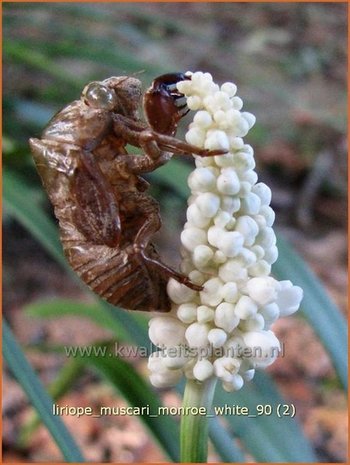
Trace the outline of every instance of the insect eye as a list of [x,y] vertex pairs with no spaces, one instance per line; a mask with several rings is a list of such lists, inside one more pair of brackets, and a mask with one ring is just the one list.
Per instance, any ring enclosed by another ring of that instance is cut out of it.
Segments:
[[102,84],[98,82],[92,82],[85,87],[82,94],[86,104],[94,108],[112,110],[116,107],[117,103],[117,99],[114,91],[110,89]]

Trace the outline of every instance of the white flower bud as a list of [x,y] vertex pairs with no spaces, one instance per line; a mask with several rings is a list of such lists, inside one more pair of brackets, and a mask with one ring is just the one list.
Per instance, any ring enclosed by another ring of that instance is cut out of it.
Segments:
[[219,156],[215,156],[214,159],[216,165],[220,167],[228,167],[232,166],[234,157],[233,158],[233,154],[228,152],[228,153]]
[[208,339],[209,327],[207,324],[199,323],[193,323],[186,329],[185,336],[189,347],[194,348],[205,348],[208,344]]
[[222,290],[223,282],[218,278],[212,278],[204,283],[204,290],[200,292],[200,298],[203,305],[213,306],[217,306],[222,300]]
[[249,267],[257,262],[257,258],[255,254],[248,248],[243,247],[240,252],[239,255],[239,257],[243,259],[246,266]]
[[185,95],[189,94],[191,91],[192,85],[192,81],[190,80],[183,80],[185,81],[181,81],[177,82],[176,86],[180,93],[184,94]]
[[241,199],[241,209],[242,213],[249,215],[254,215],[258,214],[260,209],[261,203],[260,198],[255,194],[251,192]]
[[244,381],[241,375],[237,374],[232,377],[232,379],[228,382],[223,382],[223,386],[224,390],[228,392],[232,392],[240,390],[243,386],[244,385]]
[[215,322],[216,326],[223,329],[229,333],[238,325],[239,321],[239,317],[235,313],[235,308],[233,304],[224,302],[219,304],[216,310],[215,315]]
[[249,131],[249,124],[242,116],[238,122],[237,121],[236,128],[236,132],[237,136],[242,137],[244,137]]
[[179,304],[189,302],[195,298],[196,292],[191,289],[188,287],[171,278],[168,283],[167,288],[167,292],[170,298],[174,303]]
[[272,322],[279,318],[280,314],[279,308],[277,304],[275,303],[271,303],[262,307],[259,311],[265,320]]
[[221,126],[221,127],[226,125],[227,121],[226,120],[226,112],[220,109],[214,113],[214,120],[217,124]]
[[276,237],[274,232],[272,228],[268,227],[263,228],[265,229],[260,229],[259,233],[256,238],[256,243],[261,246],[265,249],[267,249],[271,247],[276,244]]
[[203,273],[198,270],[192,270],[188,275],[189,279],[194,283],[200,285],[201,285],[205,282],[206,278],[206,277]]
[[206,244],[207,240],[205,231],[199,228],[194,227],[190,227],[188,228],[183,230],[181,234],[181,242],[186,249],[191,252],[199,245]]
[[267,205],[262,205],[259,212],[260,215],[264,216],[266,222],[266,226],[270,227],[274,224],[275,218],[275,213],[271,207]]
[[222,229],[229,223],[231,219],[231,215],[227,212],[223,211],[219,211],[219,213],[215,216],[214,221],[215,226],[216,226]]
[[265,252],[263,248],[259,245],[255,245],[250,248],[250,249],[256,256],[258,261],[263,258],[264,258]]
[[204,145],[205,148],[211,150],[225,150],[229,151],[229,141],[227,136],[224,131],[219,130],[215,130],[210,133],[206,138]]
[[227,83],[222,84],[220,90],[221,88],[221,91],[226,93],[229,97],[233,97],[236,94],[237,90],[237,86],[234,84],[230,82],[225,82]]
[[238,291],[237,284],[234,282],[226,282],[222,287],[222,296],[224,301],[230,303],[235,303],[238,299]]
[[241,259],[234,258],[230,259],[224,264],[219,268],[219,277],[226,283],[233,281],[234,282],[239,283],[247,279],[248,274],[247,270],[244,266],[244,262]]
[[236,96],[231,99],[232,105],[236,110],[241,110],[243,106],[243,102],[242,99]]
[[203,111],[198,111],[195,115],[193,120],[195,124],[205,129],[206,128],[210,127],[210,126],[212,123],[212,118],[209,112],[202,110]]
[[208,240],[209,244],[213,246],[218,247],[219,244],[223,235],[225,232],[222,227],[213,226],[208,229],[207,237],[208,235]]
[[230,139],[231,149],[235,151],[238,151],[243,148],[244,144],[244,142],[242,138],[238,137],[234,137]]
[[240,182],[238,177],[235,171],[231,168],[222,168],[222,174],[218,177],[217,182],[217,187],[218,191],[225,195],[234,195],[238,193],[240,189]]
[[233,213],[237,212],[240,208],[240,199],[236,197],[226,196],[222,196],[221,201],[221,209],[227,212],[232,215]]
[[211,170],[207,168],[196,168],[189,176],[188,180],[188,184],[192,192],[206,192],[210,191],[214,189],[216,185],[216,180],[215,176]]
[[151,373],[149,378],[152,385],[157,388],[165,388],[173,386],[177,384],[181,378],[182,374],[182,370],[168,370],[167,372],[161,373]]
[[265,183],[261,182],[260,182],[253,186],[252,191],[253,193],[259,196],[262,205],[268,205],[271,203],[271,199],[272,193],[271,195],[271,190]]
[[181,347],[172,347],[168,349],[164,350],[164,353],[162,361],[163,365],[170,370],[176,370],[181,368],[187,363],[188,359],[184,350],[183,351],[183,347],[179,346]]
[[263,330],[265,326],[265,321],[262,315],[258,313],[253,316],[252,317],[240,322],[239,329],[245,331],[256,331]]
[[[202,100],[199,96],[195,95],[187,97],[187,102],[186,102],[189,109],[195,111],[201,108],[202,106]],[[188,141],[190,144],[191,142]],[[187,140],[187,138],[185,139]]]
[[173,317],[167,316],[163,316],[157,317],[151,319],[149,323],[149,337],[152,342],[158,347],[172,347],[180,345],[185,343],[184,334],[185,336],[185,327],[180,321]]
[[204,381],[212,376],[214,372],[214,368],[212,364],[207,360],[199,360],[195,365],[193,369],[193,374],[196,379],[200,381]]
[[256,121],[256,117],[251,113],[247,112],[242,112],[241,115],[246,121],[248,124],[250,130],[254,125]]
[[256,367],[264,368],[270,365],[277,357],[280,350],[280,344],[278,340],[272,331],[266,331],[263,330],[259,331],[253,331],[242,334],[243,339],[246,346],[246,349],[250,349],[251,353],[251,357],[249,357],[250,362]]
[[281,317],[288,316],[292,314],[297,311],[300,305],[301,301],[303,297],[303,290],[299,286],[295,286],[288,280],[280,282],[280,289],[278,290],[276,303],[278,306],[280,313]]
[[242,149],[234,154],[234,160],[235,166],[238,170],[242,171],[246,171],[251,170],[255,168],[255,162],[253,154],[248,153]]
[[196,204],[200,211],[205,217],[212,218],[217,214],[220,204],[220,198],[216,195],[210,192],[199,194],[196,200]]
[[227,339],[227,335],[225,331],[221,329],[215,328],[210,330],[208,334],[208,338],[209,342],[213,345],[214,348],[217,348],[222,347],[225,343]]
[[207,306],[203,305],[202,305],[198,307],[197,312],[197,319],[199,323],[207,323],[213,320],[214,319],[215,313],[213,309]]
[[222,357],[214,360],[214,371],[217,377],[222,378],[226,382],[232,382],[234,375],[238,372],[240,365],[239,361],[236,359],[228,357]]
[[250,169],[239,173],[241,174],[240,175],[240,179],[243,183],[243,181],[248,182],[252,187],[252,191],[253,189],[253,188],[258,179],[258,175],[257,174],[254,170]]
[[202,147],[204,146],[205,138],[205,131],[201,128],[197,126],[193,126],[186,134],[185,138],[188,143],[194,145],[198,147]]
[[210,218],[205,217],[199,209],[197,205],[193,203],[188,207],[186,215],[188,222],[194,226],[201,229],[205,228],[209,225],[210,221]]
[[217,107],[218,108],[225,110],[227,110],[231,108],[231,100],[229,96],[226,92],[221,91],[217,91],[214,95],[214,100]]
[[256,304],[250,297],[246,296],[242,296],[238,301],[236,304],[235,309],[235,314],[241,319],[246,319],[250,318],[256,314],[258,309],[257,305]]
[[241,233],[244,238],[245,238],[244,243],[246,246],[250,246],[254,243],[255,239],[259,232],[259,228],[256,222],[249,216],[245,215],[239,217],[235,225],[235,230]]
[[271,265],[264,260],[261,260],[256,263],[248,267],[248,271],[250,276],[255,277],[263,276],[267,276],[270,274],[271,270]]
[[205,245],[199,245],[194,249],[193,256],[193,261],[195,265],[198,269],[200,269],[206,266],[211,259],[213,258],[214,254],[213,250],[209,247]]
[[250,297],[259,305],[263,306],[267,304],[271,303],[276,300],[277,296],[277,281],[271,277],[255,277],[249,280],[246,287]]
[[224,232],[221,236],[221,239],[219,243],[219,248],[223,253],[227,257],[233,257],[237,256],[240,251],[242,250],[243,246],[244,238],[239,232],[235,231]]
[[189,302],[190,303],[184,303],[180,305],[179,306],[177,310],[177,317],[184,323],[188,324],[193,322],[196,321],[197,317],[197,305]]
[[226,262],[227,258],[227,255],[223,252],[221,250],[217,250],[214,255],[213,260],[214,263],[218,265],[219,265]]

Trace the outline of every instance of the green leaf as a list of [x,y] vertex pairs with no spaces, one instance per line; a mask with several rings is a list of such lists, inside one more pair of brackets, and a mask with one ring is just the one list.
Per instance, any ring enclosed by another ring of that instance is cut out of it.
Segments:
[[5,210],[19,221],[27,230],[33,234],[47,251],[62,265],[67,267],[68,265],[61,251],[62,250],[58,236],[57,228],[48,218],[41,208],[37,205],[35,197],[32,191],[20,177],[4,169],[3,174],[3,197]]
[[217,452],[220,456],[223,462],[228,463],[245,463],[245,458],[243,453],[237,442],[222,425],[217,418],[211,418],[209,424],[209,435],[212,442]]
[[[83,365],[80,360],[72,359],[67,362],[60,370],[56,378],[48,387],[48,392],[54,401],[63,396],[72,386],[75,380],[79,377],[82,372]],[[24,424],[20,428],[18,435],[18,439],[17,443],[20,448],[26,448],[33,433],[40,424],[40,417],[34,409],[31,416],[26,419]]]
[[279,258],[273,266],[273,272],[279,280],[290,279],[296,285],[300,286],[304,292],[304,297],[302,303],[302,312],[320,338],[331,358],[337,373],[345,389],[347,389],[347,335],[345,319],[337,307],[328,296],[321,283],[301,258],[281,236],[278,236],[278,240]]
[[158,394],[152,391],[149,386],[131,365],[117,357],[109,358],[92,355],[86,358],[82,357],[81,360],[85,363],[91,365],[99,372],[118,390],[131,406],[140,408],[149,406],[149,415],[146,411],[139,417],[150,431],[163,449],[174,462],[178,462],[179,457],[178,440],[179,433],[177,424],[172,417],[165,415],[158,414],[161,404],[158,399]]
[[[189,189],[187,186],[186,181],[189,175],[193,168],[194,167],[180,159],[173,158],[170,162],[157,169],[157,170],[149,174],[149,178],[156,183],[165,183],[169,186],[183,198],[187,198],[189,194]],[[187,159],[191,160],[190,155]]]
[[298,423],[295,418],[284,416],[279,418],[277,414],[277,404],[288,404],[280,395],[270,377],[265,372],[257,372],[253,380],[245,385],[243,390],[232,393],[228,393],[219,387],[216,392],[213,406],[247,406],[251,415],[257,415],[257,405],[267,406],[271,405],[273,410],[271,415],[264,415],[252,417],[237,415],[228,415],[223,417],[230,423],[232,434],[242,441],[247,451],[252,454],[258,462],[313,462],[317,461],[311,446],[305,437]]
[[26,359],[19,345],[15,339],[6,321],[3,319],[3,351],[4,357],[10,369],[27,395],[56,442],[65,459],[69,462],[84,462],[83,456],[75,442],[60,418],[52,414],[52,408],[53,402],[47,393],[41,382]]
[[123,329],[117,319],[113,315],[110,310],[96,302],[95,304],[86,304],[75,300],[61,299],[57,299],[53,300],[47,300],[38,302],[25,306],[24,310],[30,317],[41,318],[55,318],[62,317],[67,315],[84,317],[89,319],[100,326],[111,331],[121,340],[130,340],[130,338]]
[[21,64],[21,65],[25,64],[30,66],[35,69],[42,71],[54,77],[59,82],[72,86],[78,90],[80,87],[79,82],[76,77],[70,76],[65,70],[65,69],[58,65],[52,60],[51,60],[44,54],[37,49],[28,46],[28,43],[24,43],[20,41],[11,41],[7,40],[3,47],[4,58]]

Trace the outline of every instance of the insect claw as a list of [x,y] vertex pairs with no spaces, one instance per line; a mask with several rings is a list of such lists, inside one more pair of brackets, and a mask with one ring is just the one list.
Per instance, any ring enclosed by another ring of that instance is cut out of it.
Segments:
[[174,84],[169,84],[166,86],[168,90],[172,91],[170,92],[177,90],[177,83],[172,83]]
[[218,149],[214,150],[204,150],[202,154],[200,155],[203,157],[207,157],[223,155],[228,153],[228,150]]
[[203,286],[195,284],[188,278],[184,276],[181,281],[182,283],[191,289],[199,292],[203,290],[204,289]]
[[185,111],[180,112],[181,117],[183,117],[187,115],[190,111],[191,110],[187,108]]

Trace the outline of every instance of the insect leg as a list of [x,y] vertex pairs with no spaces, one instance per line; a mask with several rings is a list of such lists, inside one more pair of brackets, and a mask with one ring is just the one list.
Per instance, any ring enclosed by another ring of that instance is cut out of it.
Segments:
[[171,136],[159,133],[151,129],[146,129],[144,123],[138,122],[119,114],[113,114],[113,127],[115,135],[122,138],[128,143],[138,147],[145,148],[151,158],[158,158],[162,151],[168,151],[172,153],[181,155],[192,153],[204,157],[222,155],[228,152],[224,150],[211,150],[200,148],[177,139]]
[[160,228],[161,224],[160,218],[158,212],[154,212],[154,207],[153,203],[149,203],[151,208],[149,208],[144,222],[137,234],[134,241],[133,248],[133,253],[137,256],[139,256],[141,261],[149,267],[156,269],[159,273],[168,278],[173,278],[179,282],[196,291],[201,291],[203,287],[193,283],[189,278],[178,272],[156,259],[150,258],[147,254],[147,248],[151,239]]
[[143,130],[140,135],[140,142],[142,143],[150,141],[156,142],[161,150],[167,150],[175,154],[179,154],[179,155],[191,153],[203,157],[215,156],[220,155],[227,153],[227,151],[219,149],[217,150],[213,150],[203,149],[183,141],[177,139],[171,136],[169,136],[150,130]]

